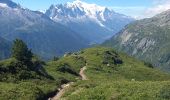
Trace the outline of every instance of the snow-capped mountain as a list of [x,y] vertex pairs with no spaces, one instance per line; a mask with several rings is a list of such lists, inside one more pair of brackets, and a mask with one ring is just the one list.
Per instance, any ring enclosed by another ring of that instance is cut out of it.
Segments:
[[90,4],[83,2],[79,0],[76,0],[71,3],[69,2],[65,4],[51,5],[51,7],[46,11],[46,15],[47,15],[52,19],[57,22],[59,22],[64,25],[65,25],[78,33],[89,40],[90,42],[94,42],[99,43],[110,37],[119,31],[126,25],[134,20],[134,19],[129,17],[122,14],[117,13],[112,10],[105,7],[99,6],[95,4]]
[[0,37],[1,37],[9,41],[13,41],[14,39],[19,38],[25,41],[29,47],[33,50],[33,52],[39,55],[44,58],[48,58],[63,54],[66,52],[70,52],[75,50],[79,50],[79,49],[87,46],[86,40],[70,29],[64,26],[59,23],[57,23],[50,19],[49,17],[42,13],[38,11],[30,11],[32,10],[22,8],[21,6],[15,3],[10,0],[0,0]]

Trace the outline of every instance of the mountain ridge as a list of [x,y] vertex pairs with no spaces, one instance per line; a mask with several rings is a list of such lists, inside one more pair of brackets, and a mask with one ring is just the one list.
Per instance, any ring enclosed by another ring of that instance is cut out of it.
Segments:
[[[90,42],[95,43],[100,43],[112,36],[121,29],[127,24],[133,21],[134,21],[134,19],[129,17],[122,14],[117,13],[112,10],[107,8],[108,7],[104,7],[94,4],[89,4],[82,1],[76,0],[76,1],[65,3],[67,4],[63,4],[51,5],[51,7],[47,10],[45,14],[51,18],[51,19],[64,25],[70,28],[81,35],[82,36],[90,41]],[[79,31],[80,30],[83,32],[79,33]]]
[[127,25],[124,29],[111,39],[105,42],[103,45],[113,47],[121,51],[123,51],[129,54],[130,55],[134,56],[139,59],[149,62],[161,69],[166,71],[170,70],[169,66],[170,62],[169,50],[170,50],[169,45],[170,47],[169,39],[170,41],[170,19],[169,14],[170,16],[170,10],[169,10],[155,16],[151,18],[144,19],[134,22],[131,24]]
[[[31,10],[20,7],[12,8],[14,7],[0,7],[0,18],[1,16],[0,23],[0,36],[5,39],[11,41],[12,41],[17,38],[24,40],[33,51],[35,53],[41,57],[45,58],[46,59],[52,58],[54,56],[58,56],[62,55],[66,52],[70,52],[75,51],[88,46],[85,39],[84,39],[75,32],[59,23],[55,22],[49,18],[49,17],[42,13],[37,11],[31,11]],[[13,2],[10,0],[9,0],[9,1]]]

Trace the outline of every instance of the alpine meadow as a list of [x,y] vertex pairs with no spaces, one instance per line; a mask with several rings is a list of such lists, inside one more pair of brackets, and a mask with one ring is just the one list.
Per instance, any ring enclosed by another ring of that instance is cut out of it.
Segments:
[[45,0],[0,0],[0,100],[170,100],[170,0],[143,0],[139,1],[135,0],[130,0],[128,1],[122,0]]

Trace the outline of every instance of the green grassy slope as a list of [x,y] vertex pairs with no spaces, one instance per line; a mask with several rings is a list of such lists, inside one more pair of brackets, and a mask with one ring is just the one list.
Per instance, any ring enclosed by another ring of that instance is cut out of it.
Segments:
[[[169,100],[170,98],[170,90],[169,92],[170,86],[169,87],[170,80],[170,75],[166,73],[160,71],[156,69],[151,68],[144,63],[126,55],[122,53],[118,53],[114,50],[110,48],[98,47],[94,47],[96,48],[91,48],[83,50],[79,52],[67,55],[63,57],[56,61],[51,61],[43,65],[44,69],[45,75],[40,74],[35,71],[30,71],[27,73],[34,76],[27,79],[25,79],[14,77],[14,75],[18,76],[20,72],[16,73],[9,73],[10,68],[9,66],[11,62],[16,60],[11,59],[0,62],[0,68],[9,68],[7,71],[2,73],[2,69],[0,72],[1,78],[5,73],[7,77],[3,77],[4,80],[0,80],[0,99],[7,100],[11,99],[14,100],[24,100],[22,99],[29,100],[45,100],[49,97],[55,95],[57,89],[62,84],[69,82],[75,82],[68,91],[66,91],[62,98],[69,100]],[[85,66],[88,68],[84,71],[89,80],[81,81],[81,76],[80,78],[79,73],[80,69]],[[26,69],[22,69],[22,71]],[[13,81],[9,80],[12,79]]]
[[80,79],[79,72],[82,67],[85,66],[85,62],[84,58],[75,55],[71,55],[69,56],[63,57],[57,61],[54,61],[48,62],[45,68],[50,75],[56,80],[60,79],[64,79],[64,80],[69,82],[70,81],[77,81],[75,80]]
[[[169,97],[170,93],[168,89],[169,88],[168,84],[170,83],[168,80],[170,80],[170,75],[166,73],[160,71],[156,69],[150,68],[144,64],[144,63],[126,55],[122,53],[116,53],[113,49],[107,48],[98,47],[96,48],[92,48],[84,50],[83,49],[82,53],[78,55],[82,57],[86,60],[87,64],[87,69],[85,73],[89,79],[90,80],[76,82],[69,91],[67,91],[63,98],[70,100],[118,100],[116,99],[122,100],[126,99],[127,100],[156,100],[154,99],[163,100]],[[108,62],[104,62],[106,61],[106,58]],[[116,62],[115,64],[115,59],[117,60]],[[167,89],[165,88],[163,87],[167,87]]]
[[80,79],[79,72],[80,68],[85,65],[84,59],[74,56],[73,57],[67,56],[69,57],[64,57],[57,61],[52,61],[45,64],[37,59],[33,59],[32,62],[33,62],[35,66],[31,66],[38,69],[37,71],[28,69],[27,66],[21,65],[13,58],[2,61],[0,61],[0,100],[27,100],[47,100],[49,96],[50,97],[54,96],[56,93],[58,88],[63,84],[71,81],[75,81]]
[[2,61],[0,61],[0,100],[24,100],[22,99],[29,100],[44,99],[50,92],[55,91],[55,90],[57,86],[56,83],[58,82],[53,81],[52,77],[46,73],[46,71],[39,65],[42,65],[41,62],[35,59],[32,60],[33,64],[31,65],[37,70],[32,70],[25,65],[13,58]]

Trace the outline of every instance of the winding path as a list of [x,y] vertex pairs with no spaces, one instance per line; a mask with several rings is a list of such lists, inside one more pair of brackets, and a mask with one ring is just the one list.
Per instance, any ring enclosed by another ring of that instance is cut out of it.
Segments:
[[[73,83],[74,82],[71,82],[67,84],[64,84],[61,86],[62,87],[58,89],[59,93],[58,91],[57,94],[52,98],[47,99],[49,100],[60,100],[61,96],[62,97],[66,90],[68,90]],[[88,80],[87,76],[84,74],[84,72],[87,68],[85,65],[84,67],[80,69],[79,75],[80,75],[82,80]]]
[[80,69],[80,71],[79,75],[81,76],[82,80],[88,80],[87,76],[84,74],[84,72],[87,68],[85,65],[84,67]]

